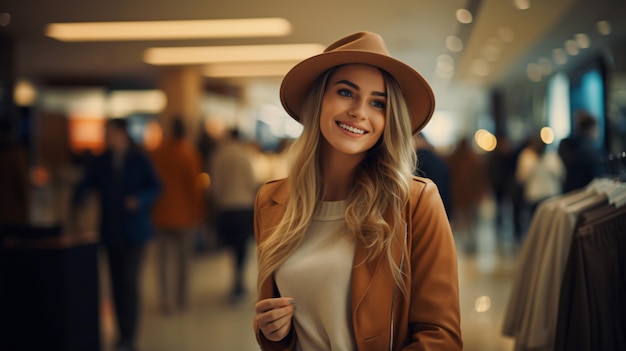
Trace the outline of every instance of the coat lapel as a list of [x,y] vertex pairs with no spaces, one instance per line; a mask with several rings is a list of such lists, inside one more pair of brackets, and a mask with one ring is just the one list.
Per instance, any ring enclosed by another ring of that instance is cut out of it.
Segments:
[[[357,343],[361,347],[366,345],[371,349],[387,348],[390,336],[391,314],[391,307],[396,285],[385,253],[374,259],[366,262],[367,249],[361,243],[357,243],[352,279],[352,298],[353,326]],[[404,242],[404,226],[400,235],[399,230],[394,237],[393,255],[397,265],[401,265],[402,249]],[[387,221],[391,220],[390,216],[386,216]]]
[[[282,182],[272,190],[269,196],[271,200],[269,205],[264,206],[258,209],[259,212],[257,220],[259,224],[260,231],[261,229],[263,233],[259,233],[259,240],[264,240],[268,237],[284,215],[285,209],[285,204],[288,194],[288,189],[286,182]],[[277,288],[275,285],[274,279],[269,279],[262,283],[260,294],[265,297],[278,297],[278,292]]]

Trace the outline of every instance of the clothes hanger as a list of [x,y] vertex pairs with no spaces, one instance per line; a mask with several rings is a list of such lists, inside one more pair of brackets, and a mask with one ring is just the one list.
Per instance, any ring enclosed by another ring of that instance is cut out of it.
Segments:
[[620,182],[614,181],[614,183],[608,186],[604,189],[603,188],[603,193],[606,194],[609,203],[614,203],[615,199],[620,198],[626,193],[626,184]]
[[615,192],[615,193],[612,198],[610,196],[609,199],[609,203],[612,203],[616,207],[618,208],[623,206],[626,205],[626,184],[621,184]]
[[614,181],[609,178],[599,177],[595,177],[586,187],[586,188],[596,194],[603,194],[609,188],[613,186],[614,182]]

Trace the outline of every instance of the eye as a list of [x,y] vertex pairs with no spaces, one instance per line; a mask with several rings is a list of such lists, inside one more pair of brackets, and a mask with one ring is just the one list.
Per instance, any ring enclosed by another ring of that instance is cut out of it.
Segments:
[[347,89],[339,89],[337,93],[342,96],[348,97],[352,97],[353,95],[351,91]]
[[385,101],[379,100],[375,100],[371,102],[371,105],[377,108],[384,109],[385,109],[386,105]]

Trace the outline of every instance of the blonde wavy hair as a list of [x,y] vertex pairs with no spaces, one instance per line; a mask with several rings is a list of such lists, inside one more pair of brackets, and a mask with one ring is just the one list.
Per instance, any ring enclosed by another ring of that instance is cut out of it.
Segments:
[[[367,248],[366,260],[372,260],[385,253],[396,284],[405,295],[408,289],[404,283],[402,269],[396,264],[392,254],[393,240],[404,239],[403,236],[393,235],[406,226],[401,214],[408,201],[411,177],[416,164],[416,157],[412,141],[409,113],[397,81],[385,71],[381,70],[386,85],[387,97],[386,122],[381,139],[367,154],[363,161],[357,167],[354,182],[354,186],[349,195],[345,216],[349,232]],[[286,204],[285,214],[270,236],[258,246],[258,286],[272,275],[299,245],[311,220],[317,204],[322,200],[324,189],[318,159],[321,134],[319,125],[323,95],[327,87],[327,81],[337,68],[337,66],[321,75],[316,81],[304,106],[301,120],[304,126],[302,134],[290,147],[291,162],[288,175],[289,197]],[[384,216],[390,216],[391,221],[387,222]]]

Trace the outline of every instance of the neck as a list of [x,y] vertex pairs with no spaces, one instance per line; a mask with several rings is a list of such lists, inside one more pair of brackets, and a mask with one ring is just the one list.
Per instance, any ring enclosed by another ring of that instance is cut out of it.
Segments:
[[347,198],[354,184],[354,177],[357,166],[363,159],[362,155],[350,155],[337,152],[331,146],[324,143],[320,156],[320,164],[325,191],[323,199],[327,201],[334,201],[343,200]]

